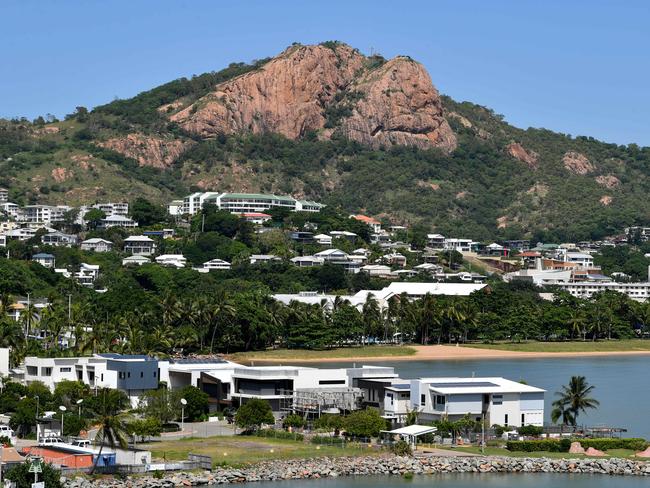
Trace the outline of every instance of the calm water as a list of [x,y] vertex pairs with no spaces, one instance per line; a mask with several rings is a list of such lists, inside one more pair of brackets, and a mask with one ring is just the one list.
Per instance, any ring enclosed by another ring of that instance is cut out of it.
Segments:
[[[601,402],[598,410],[580,415],[579,422],[590,426],[604,425],[628,428],[627,436],[638,436],[650,439],[650,356],[619,356],[612,357],[555,358],[545,359],[434,361],[356,362],[357,366],[364,364],[377,364],[394,366],[398,374],[404,378],[439,376],[501,376],[514,380],[524,380],[529,384],[546,389],[545,400],[546,422],[550,423],[550,405],[554,398],[554,393],[574,375],[584,375],[589,383],[596,386],[592,396]],[[351,362],[329,363],[318,367],[341,367],[352,366]]]
[[647,478],[625,477],[611,477],[599,475],[522,474],[501,475],[493,474],[483,475],[469,474],[444,475],[417,476],[410,480],[395,476],[375,477],[355,477],[321,480],[307,480],[280,482],[268,482],[256,483],[255,486],[266,488],[371,488],[424,487],[459,488],[474,488],[480,484],[481,488],[581,488],[626,488],[650,486],[650,482]]

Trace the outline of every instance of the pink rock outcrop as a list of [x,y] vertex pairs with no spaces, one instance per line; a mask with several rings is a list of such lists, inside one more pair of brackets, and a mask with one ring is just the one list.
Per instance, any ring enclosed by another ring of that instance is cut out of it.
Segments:
[[582,446],[580,442],[572,442],[570,448],[568,452],[572,454],[584,454],[585,450]]
[[533,151],[526,150],[521,144],[514,142],[507,145],[505,149],[508,154],[512,157],[526,164],[531,168],[534,169],[537,167],[539,155]]
[[607,455],[602,451],[594,448],[590,447],[585,451],[585,455],[593,457],[603,457]]
[[133,133],[123,137],[114,138],[98,143],[101,146],[115,151],[133,159],[137,160],[140,166],[150,166],[163,169],[168,168],[191,144],[191,143],[175,139],[166,139],[137,133]]
[[569,151],[564,154],[562,159],[565,169],[577,175],[585,175],[592,172],[596,169],[593,163],[592,164],[585,155],[574,151]]
[[337,132],[351,139],[375,147],[399,144],[452,151],[456,146],[456,137],[444,117],[440,97],[425,69],[419,64],[406,57],[397,57],[378,67],[371,68],[368,59],[356,50],[346,45],[329,46],[315,45],[311,46],[292,46],[260,68],[215,86],[210,93],[171,116],[183,129],[203,137],[244,132],[261,133],[279,133],[291,139],[297,139],[312,131],[319,131],[321,138],[327,139]]

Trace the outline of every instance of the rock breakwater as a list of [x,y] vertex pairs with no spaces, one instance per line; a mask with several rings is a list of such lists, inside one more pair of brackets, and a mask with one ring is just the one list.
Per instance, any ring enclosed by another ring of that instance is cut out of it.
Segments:
[[612,475],[650,476],[650,462],[615,458],[601,459],[508,458],[502,457],[423,457],[411,458],[391,456],[377,457],[327,458],[265,462],[241,468],[216,468],[212,471],[172,473],[158,479],[151,476],[142,476],[125,479],[105,478],[92,480],[81,477],[65,479],[63,484],[65,488],[168,488],[266,481],[330,478],[344,476],[385,475],[457,473],[578,473]]

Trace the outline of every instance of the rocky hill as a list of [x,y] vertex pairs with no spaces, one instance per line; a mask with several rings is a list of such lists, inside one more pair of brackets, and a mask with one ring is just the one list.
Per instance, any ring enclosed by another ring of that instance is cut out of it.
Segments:
[[586,137],[574,137],[541,129],[517,129],[485,107],[440,96],[423,66],[404,55],[388,60],[380,56],[366,56],[346,44],[328,42],[311,46],[293,45],[277,56],[248,64],[236,63],[223,70],[171,82],[126,100],[117,100],[88,112],[82,108],[62,122],[0,121],[0,186],[10,187],[12,199],[22,203],[41,201],[74,203],[141,196],[160,202],[194,189],[280,192],[309,197],[356,212],[366,212],[397,223],[425,223],[429,229],[481,238],[525,236],[558,240],[596,237],[619,230],[624,225],[650,222],[649,181],[650,149],[608,144]]

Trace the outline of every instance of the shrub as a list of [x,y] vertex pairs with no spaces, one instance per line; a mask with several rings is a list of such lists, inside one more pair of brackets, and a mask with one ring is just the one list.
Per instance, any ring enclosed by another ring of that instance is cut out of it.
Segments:
[[622,439],[610,438],[586,439],[581,438],[579,439],[564,439],[558,440],[554,439],[542,440],[518,441],[510,441],[506,443],[507,449],[511,451],[526,452],[542,451],[551,452],[568,452],[572,442],[579,442],[585,449],[591,447],[598,450],[625,449],[640,451],[648,447],[649,443],[645,439],[637,438],[620,438]]
[[520,427],[518,429],[519,434],[523,436],[540,436],[543,432],[543,428],[541,427],[531,425],[528,425]]
[[539,451],[552,452],[568,452],[571,442],[569,439],[556,440],[552,439],[546,440],[515,441],[509,441],[506,443],[506,447],[509,451],[516,452],[535,452]]
[[291,414],[283,419],[283,427],[287,428],[290,427],[297,428],[301,428],[305,426],[305,420],[302,416],[295,414]]
[[650,445],[645,439],[639,438],[599,438],[597,439],[577,439],[585,449],[591,447],[598,450],[625,449],[640,451],[644,450]]
[[239,408],[235,416],[235,422],[237,426],[249,430],[259,429],[262,424],[274,424],[275,420],[272,410],[268,402],[260,399],[251,399]]
[[398,456],[411,456],[412,452],[411,445],[403,439],[401,439],[395,443],[391,447],[391,452]]

